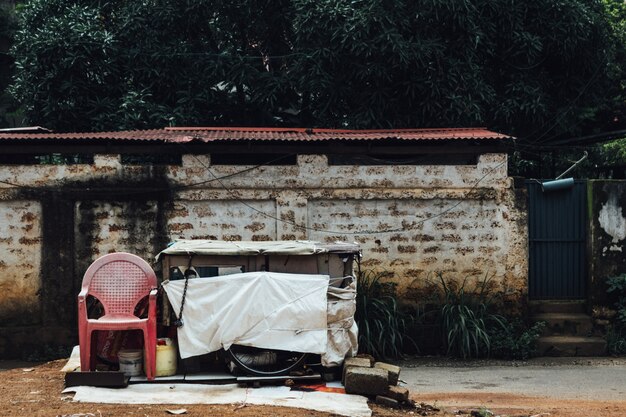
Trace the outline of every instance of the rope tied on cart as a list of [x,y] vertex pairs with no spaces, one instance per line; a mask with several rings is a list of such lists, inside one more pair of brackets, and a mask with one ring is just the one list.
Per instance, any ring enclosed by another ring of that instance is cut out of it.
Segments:
[[179,308],[179,313],[174,322],[174,325],[178,328],[183,327],[184,323],[183,318],[183,314],[185,303],[186,296],[188,288],[189,279],[193,277],[197,277],[197,272],[192,267],[193,254],[190,254],[187,268],[184,273],[185,279],[185,283],[182,296],[180,310]]

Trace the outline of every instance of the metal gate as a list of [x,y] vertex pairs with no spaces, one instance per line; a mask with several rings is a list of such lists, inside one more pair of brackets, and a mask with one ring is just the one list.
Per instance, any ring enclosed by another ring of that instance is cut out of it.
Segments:
[[531,299],[584,299],[586,294],[587,270],[586,254],[587,216],[586,210],[587,204],[586,181],[575,181],[573,188],[543,193],[541,185],[535,181],[527,181],[529,200],[529,295]]

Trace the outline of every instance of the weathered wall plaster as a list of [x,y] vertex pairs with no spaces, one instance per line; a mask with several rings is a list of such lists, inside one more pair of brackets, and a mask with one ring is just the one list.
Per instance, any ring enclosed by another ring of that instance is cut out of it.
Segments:
[[595,180],[589,182],[590,237],[590,297],[593,305],[610,305],[612,302],[606,292],[606,279],[626,272],[626,215],[626,181],[612,180]]
[[[211,165],[210,155],[185,155],[181,166],[156,167],[122,165],[119,155],[96,155],[93,165],[54,166],[0,166],[0,179],[27,187],[18,189],[0,183],[0,247],[6,250],[16,250],[14,243],[23,237],[32,244],[18,244],[20,255],[1,260],[0,270],[21,271],[0,277],[0,286],[21,282],[25,289],[12,299],[0,298],[0,319],[6,320],[13,305],[29,306],[29,321],[75,333],[75,299],[84,271],[98,256],[115,251],[130,251],[153,263],[154,256],[171,240],[179,238],[242,240],[310,239],[328,242],[341,240],[360,243],[363,249],[363,267],[386,271],[387,279],[397,282],[399,290],[422,285],[428,277],[439,271],[462,279],[469,275],[492,275],[496,283],[514,291],[519,298],[527,292],[527,247],[525,193],[514,189],[506,170],[506,154],[486,154],[479,157],[478,165],[458,166],[429,165],[415,166],[332,166],[324,155],[299,155],[297,165],[259,167]],[[16,355],[14,342],[7,342],[13,333],[0,326],[0,355]],[[36,295],[38,291],[48,296],[39,300]],[[47,226],[42,230],[40,225],[45,219]],[[47,333],[41,338],[51,340]]]
[[611,194],[605,204],[602,204],[602,208],[598,214],[598,221],[604,232],[611,237],[611,246],[603,248],[603,251],[617,251],[622,252],[624,241],[626,238],[626,218],[622,213],[623,209],[620,205],[616,194]]

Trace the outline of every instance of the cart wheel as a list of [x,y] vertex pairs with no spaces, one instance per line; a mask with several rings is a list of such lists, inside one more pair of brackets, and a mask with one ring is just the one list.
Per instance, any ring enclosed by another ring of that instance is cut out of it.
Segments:
[[233,363],[247,374],[258,376],[274,376],[287,375],[292,371],[298,369],[303,366],[307,355],[306,353],[266,349],[236,345],[232,345],[227,352]]

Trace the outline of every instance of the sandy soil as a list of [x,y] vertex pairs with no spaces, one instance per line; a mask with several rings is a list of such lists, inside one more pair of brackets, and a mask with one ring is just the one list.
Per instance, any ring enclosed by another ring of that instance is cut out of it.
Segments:
[[[60,360],[28,368],[18,368],[0,371],[0,415],[5,416],[44,417],[57,416],[81,416],[90,413],[97,417],[116,416],[164,416],[169,415],[165,410],[184,408],[188,411],[187,415],[208,416],[244,417],[248,416],[273,417],[293,416],[304,417],[326,417],[332,414],[290,408],[251,406],[240,408],[236,405],[173,405],[114,405],[79,403],[71,403],[71,396],[62,395],[64,374],[59,371],[66,361]],[[455,394],[438,393],[419,396],[412,396],[415,401],[433,405],[442,410],[435,413],[431,412],[427,415],[442,416],[467,415],[482,409],[488,409],[497,415],[523,417],[535,416],[540,417],[585,417],[626,416],[626,402],[563,401],[498,394]],[[397,410],[384,408],[372,403],[373,416],[389,417],[396,416],[414,416],[423,415],[421,407],[411,410]]]

